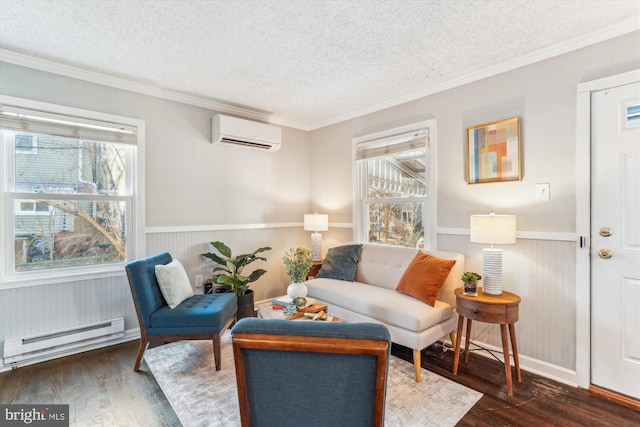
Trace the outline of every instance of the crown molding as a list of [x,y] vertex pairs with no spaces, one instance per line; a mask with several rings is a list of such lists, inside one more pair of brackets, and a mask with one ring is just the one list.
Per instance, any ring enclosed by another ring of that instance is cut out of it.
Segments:
[[417,91],[378,103],[311,125],[309,130],[314,130],[359,117],[412,101],[461,86],[548,59],[626,34],[640,30],[640,14],[619,21],[615,24],[593,32],[546,48],[540,49],[531,53],[454,78],[426,87]]
[[268,122],[270,121],[270,113],[231,105],[201,97],[191,95],[125,79],[64,64],[11,51],[4,49],[0,49],[0,61],[76,79],[111,87],[195,106],[209,109],[223,113]]
[[245,107],[241,107],[154,86],[54,62],[7,50],[0,48],[0,61],[90,82],[213,110],[224,113],[307,131],[311,131],[369,114],[428,96],[525,66],[629,33],[640,29],[640,14],[625,19],[607,27],[562,43],[535,51],[520,57],[494,65],[426,87],[417,91],[378,103],[316,123],[304,123],[274,114]]

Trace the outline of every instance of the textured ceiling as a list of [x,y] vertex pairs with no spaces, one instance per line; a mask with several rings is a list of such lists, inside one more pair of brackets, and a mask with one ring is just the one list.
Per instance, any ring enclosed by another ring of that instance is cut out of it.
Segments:
[[375,1],[371,0],[315,1],[308,0],[222,1],[188,0],[177,1],[135,0],[0,0],[0,48],[10,51],[169,90],[272,114],[274,121],[309,129],[333,122],[439,84],[558,45],[631,20],[640,23],[640,2],[636,0],[457,0]]

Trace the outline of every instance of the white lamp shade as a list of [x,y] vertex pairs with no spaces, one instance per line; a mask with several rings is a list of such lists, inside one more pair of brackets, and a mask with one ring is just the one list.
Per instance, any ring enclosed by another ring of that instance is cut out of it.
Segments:
[[516,243],[516,215],[500,215],[490,214],[488,215],[471,215],[470,220],[470,241],[475,243],[496,244],[512,244]]
[[316,232],[321,231],[328,231],[328,214],[320,214],[316,213],[314,214],[304,214],[304,231],[312,231]]

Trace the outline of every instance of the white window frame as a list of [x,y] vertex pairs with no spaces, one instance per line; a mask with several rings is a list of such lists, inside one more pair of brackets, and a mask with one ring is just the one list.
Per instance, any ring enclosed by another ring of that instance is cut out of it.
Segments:
[[[432,119],[352,138],[352,183],[353,207],[353,239],[357,242],[367,242],[368,224],[367,210],[365,205],[366,191],[366,176],[363,176],[363,168],[359,166],[357,158],[357,148],[368,141],[392,140],[396,136],[419,130],[426,130],[428,137],[427,156],[429,163],[427,181],[428,194],[424,201],[423,214],[424,242],[424,249],[437,249],[437,227],[438,223],[437,212],[437,139],[436,119]],[[400,200],[392,199],[394,203]],[[410,202],[415,200],[406,199]]]
[[[33,193],[19,193],[12,191],[13,163],[7,157],[14,154],[9,152],[13,145],[2,143],[0,159],[0,211],[5,214],[0,216],[0,233],[6,236],[4,245],[0,245],[0,289],[68,282],[124,275],[124,264],[129,261],[144,256],[145,252],[144,226],[145,210],[144,183],[145,169],[144,165],[145,153],[145,121],[138,119],[47,103],[8,96],[0,95],[0,105],[8,105],[15,107],[46,112],[53,116],[64,116],[81,118],[88,123],[92,121],[106,123],[120,124],[136,128],[137,137],[130,164],[127,165],[127,184],[131,190],[130,196],[132,200],[127,216],[127,260],[117,263],[75,267],[71,268],[15,272],[13,254],[14,199],[33,199]],[[66,194],[55,198],[77,199],[83,196],[74,194]]]

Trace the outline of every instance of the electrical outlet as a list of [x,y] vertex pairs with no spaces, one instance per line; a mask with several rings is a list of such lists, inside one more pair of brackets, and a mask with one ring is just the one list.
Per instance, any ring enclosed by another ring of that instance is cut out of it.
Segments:
[[195,277],[195,286],[196,288],[200,288],[203,287],[203,275],[201,274],[196,274]]
[[536,184],[536,200],[539,201],[546,201],[550,200],[550,184],[548,183],[538,183],[540,184]]

